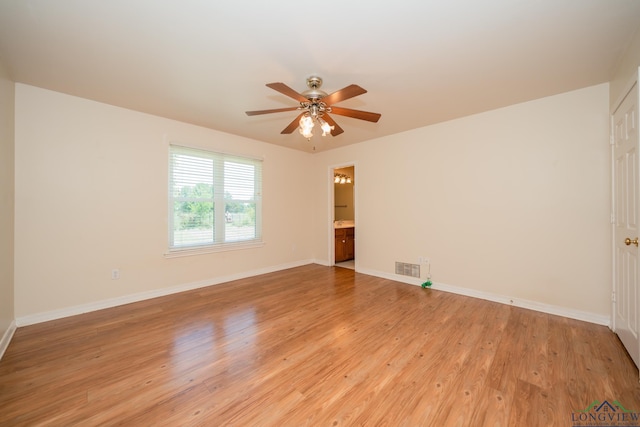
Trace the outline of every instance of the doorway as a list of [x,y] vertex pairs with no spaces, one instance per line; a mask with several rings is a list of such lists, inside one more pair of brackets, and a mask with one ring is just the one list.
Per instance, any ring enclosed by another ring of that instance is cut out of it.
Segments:
[[356,255],[355,244],[355,165],[352,164],[333,168],[332,172],[333,188],[332,243],[333,264],[338,267],[355,269],[355,259]]

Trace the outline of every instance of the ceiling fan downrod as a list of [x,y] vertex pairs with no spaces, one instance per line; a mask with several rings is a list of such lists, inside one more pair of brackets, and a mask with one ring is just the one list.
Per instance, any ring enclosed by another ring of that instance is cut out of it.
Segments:
[[320,77],[316,76],[311,76],[307,78],[307,86],[310,88],[302,93],[303,96],[313,102],[314,101],[319,100],[328,95],[328,94],[320,89],[323,81]]

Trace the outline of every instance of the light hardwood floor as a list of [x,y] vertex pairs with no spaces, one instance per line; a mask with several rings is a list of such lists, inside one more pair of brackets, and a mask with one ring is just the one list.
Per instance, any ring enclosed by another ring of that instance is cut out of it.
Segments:
[[606,327],[372,277],[346,269],[311,265],[18,329],[0,365],[0,425],[66,425],[188,426],[192,425],[283,426],[391,425],[396,426],[572,426],[572,414],[585,409],[594,401],[619,401],[626,409],[640,411],[638,372],[615,335]]

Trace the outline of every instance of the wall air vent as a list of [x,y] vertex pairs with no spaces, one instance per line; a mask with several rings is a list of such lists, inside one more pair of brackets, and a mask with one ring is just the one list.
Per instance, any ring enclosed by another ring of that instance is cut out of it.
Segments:
[[395,262],[395,273],[401,275],[413,277],[420,278],[420,264],[414,264],[399,262]]

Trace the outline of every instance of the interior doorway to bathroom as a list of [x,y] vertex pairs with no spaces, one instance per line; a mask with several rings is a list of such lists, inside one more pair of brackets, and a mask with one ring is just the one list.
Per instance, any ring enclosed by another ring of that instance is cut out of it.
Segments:
[[355,244],[355,165],[349,165],[333,169],[333,202],[334,207],[333,211],[333,258],[335,266],[345,268],[355,269],[355,259],[356,255]]

